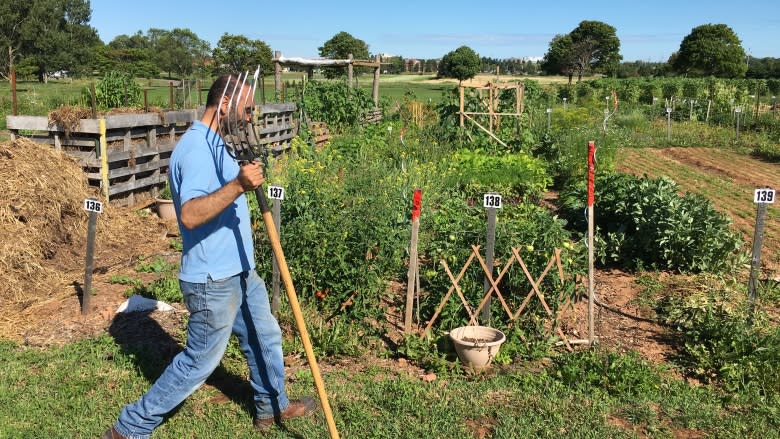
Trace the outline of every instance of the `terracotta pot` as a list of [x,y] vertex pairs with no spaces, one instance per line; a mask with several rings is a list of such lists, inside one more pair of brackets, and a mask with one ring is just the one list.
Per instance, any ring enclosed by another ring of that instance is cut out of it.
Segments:
[[480,326],[464,326],[452,330],[449,335],[453,343],[458,356],[465,366],[478,369],[488,367],[497,354],[501,344],[507,339],[501,331],[490,327]]
[[157,213],[160,218],[166,220],[172,220],[177,218],[174,206],[172,200],[155,198],[156,206]]

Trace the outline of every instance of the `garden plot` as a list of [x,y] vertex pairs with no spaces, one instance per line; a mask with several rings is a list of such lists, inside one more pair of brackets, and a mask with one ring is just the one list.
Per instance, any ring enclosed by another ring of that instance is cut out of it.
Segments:
[[[729,215],[735,228],[740,231],[745,241],[745,250],[749,253],[752,245],[756,219],[756,206],[753,202],[753,193],[756,188],[769,187],[780,190],[780,164],[761,161],[731,150],[704,148],[677,148],[655,149],[646,148],[642,149],[624,149],[616,155],[617,169],[622,172],[653,177],[666,176],[675,181],[682,190],[700,194],[710,199],[715,208]],[[775,276],[780,272],[780,206],[770,203],[766,215],[762,252],[762,265]]]

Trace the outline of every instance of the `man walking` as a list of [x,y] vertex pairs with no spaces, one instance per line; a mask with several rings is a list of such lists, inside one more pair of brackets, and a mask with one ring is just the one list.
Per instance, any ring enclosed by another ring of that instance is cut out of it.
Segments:
[[254,251],[248,206],[244,193],[260,186],[265,181],[260,163],[254,162],[240,166],[229,153],[220,134],[225,131],[221,124],[247,121],[253,104],[252,87],[233,74],[218,77],[208,92],[205,113],[181,138],[170,157],[169,180],[183,242],[179,281],[189,315],[186,348],[176,356],[146,394],[123,408],[116,423],[102,435],[103,439],[148,438],[166,415],[203,384],[220,362],[232,333],[236,333],[241,350],[247,358],[256,411],[254,425],[260,430],[270,428],[275,422],[309,414],[316,410],[316,403],[310,396],[291,402],[286,395],[281,330],[271,311],[265,284],[255,271]]

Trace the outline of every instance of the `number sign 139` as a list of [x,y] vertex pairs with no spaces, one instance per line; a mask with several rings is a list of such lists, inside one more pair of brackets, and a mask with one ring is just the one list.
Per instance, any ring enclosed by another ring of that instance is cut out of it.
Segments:
[[502,208],[502,199],[501,195],[497,194],[485,194],[483,200],[483,206],[486,208]]
[[775,197],[775,189],[770,189],[765,188],[763,189],[756,189],[754,193],[754,203],[767,203],[769,204],[774,203]]

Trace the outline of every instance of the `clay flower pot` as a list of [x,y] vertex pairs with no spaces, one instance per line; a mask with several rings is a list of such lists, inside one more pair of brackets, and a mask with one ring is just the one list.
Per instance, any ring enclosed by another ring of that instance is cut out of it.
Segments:
[[167,199],[155,198],[156,206],[157,213],[160,218],[164,220],[173,220],[177,219],[175,209],[173,204],[173,200]]
[[479,326],[464,326],[452,330],[449,335],[453,343],[458,356],[465,366],[479,369],[488,367],[497,354],[501,345],[506,339],[505,335],[500,331],[491,327]]

